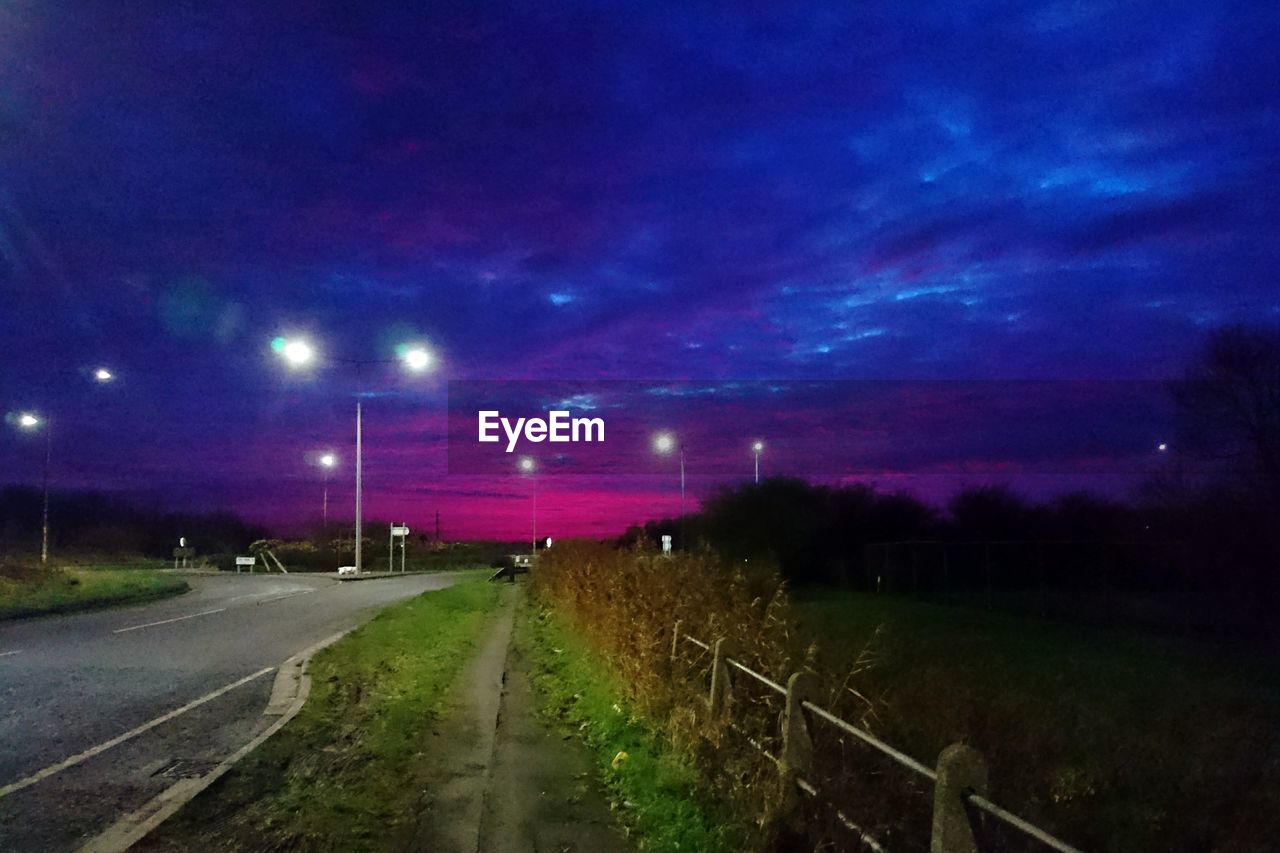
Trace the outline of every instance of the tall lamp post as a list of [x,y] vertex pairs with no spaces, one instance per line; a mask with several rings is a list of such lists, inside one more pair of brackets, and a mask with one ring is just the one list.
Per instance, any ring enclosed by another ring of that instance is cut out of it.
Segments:
[[760,455],[765,446],[762,441],[758,440],[752,444],[752,449],[754,454],[755,472],[754,481],[757,486],[760,480]]
[[685,488],[685,452],[683,444],[678,442],[674,434],[670,432],[661,432],[655,436],[653,444],[655,451],[662,455],[667,455],[678,448],[680,477],[680,514],[681,536],[681,547],[684,547]]
[[525,456],[520,459],[519,466],[521,472],[530,478],[532,498],[532,539],[531,558],[536,557],[537,545],[537,478],[533,476],[536,470],[536,461],[531,457]]
[[318,462],[323,471],[322,514],[322,526],[327,529],[328,484],[330,473],[337,463],[337,458],[333,453],[327,452],[318,457]]
[[[358,575],[362,569],[362,397],[357,396],[356,417],[355,500],[355,567]],[[424,346],[407,344],[397,347],[398,359],[342,360],[346,363],[361,366],[375,364],[389,364],[398,361],[410,372],[422,373],[435,365],[435,357]],[[306,340],[277,338],[272,341],[272,349],[284,359],[292,368],[305,368],[315,361],[315,350]]]
[[[48,417],[43,418],[31,412],[20,412],[16,418],[16,424],[21,429],[28,432],[43,429],[45,440],[45,451],[43,463],[42,484],[41,556],[41,564],[47,564],[49,549],[49,491],[51,452],[51,427]],[[105,384],[115,380],[115,375],[105,367],[98,367],[92,373],[93,380],[100,384]]]
[[51,454],[51,429],[47,420],[29,412],[23,412],[18,415],[17,424],[22,430],[33,431],[43,428],[45,440],[45,449],[43,469],[43,488],[41,538],[41,564],[47,563],[48,557],[49,529],[49,478]]

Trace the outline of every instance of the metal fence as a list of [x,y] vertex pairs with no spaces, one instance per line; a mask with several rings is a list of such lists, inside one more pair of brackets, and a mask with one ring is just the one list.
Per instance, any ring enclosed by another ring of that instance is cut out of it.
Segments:
[[[818,721],[852,737],[933,785],[930,853],[983,853],[975,823],[983,814],[1059,853],[1082,853],[1078,849],[987,799],[988,767],[982,754],[965,744],[953,744],[942,751],[934,768],[926,765],[814,703],[817,689],[816,677],[806,672],[793,673],[784,685],[728,656],[725,637],[708,643],[682,631],[678,620],[672,633],[671,660],[676,663],[682,643],[689,643],[711,654],[710,685],[706,703],[711,719],[741,734],[754,747],[777,766],[784,789],[784,801],[793,809],[798,808],[798,797],[786,796],[794,792],[830,804],[813,782],[814,752],[810,720]],[[733,672],[741,673],[784,699],[779,754],[775,754],[735,724],[731,717]],[[886,849],[878,839],[839,809],[835,809],[835,818],[868,849],[882,853]]]

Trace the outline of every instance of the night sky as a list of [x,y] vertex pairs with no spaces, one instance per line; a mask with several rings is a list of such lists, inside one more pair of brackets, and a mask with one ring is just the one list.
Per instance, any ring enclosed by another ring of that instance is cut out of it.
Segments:
[[[692,496],[751,473],[750,440],[765,440],[765,471],[913,489],[932,498],[976,477],[929,452],[962,414],[986,469],[1039,494],[1076,485],[1099,468],[1132,473],[1162,434],[1154,422],[1117,426],[1113,448],[1086,448],[1103,465],[1042,460],[1045,441],[1005,440],[1000,410],[975,431],[982,412],[935,380],[1160,379],[1178,374],[1206,332],[1228,322],[1279,323],[1280,14],[1275,3],[744,3],[308,4],[274,12],[263,3],[17,3],[0,4],[0,409],[51,415],[55,488],[100,488],[178,508],[225,508],[287,527],[319,515],[320,474],[310,454],[330,448],[342,458],[330,491],[335,514],[350,513],[354,399],[366,395],[366,514],[422,525],[440,509],[448,536],[523,535],[530,483],[517,477],[448,473],[447,383],[467,379],[733,380],[733,405],[694,402],[657,411],[687,442]],[[654,457],[628,409],[615,415],[633,470],[540,478],[540,527],[550,535],[609,532],[677,508],[672,460]],[[915,380],[900,429],[884,421],[875,453],[864,454],[840,384],[780,397],[765,380]],[[39,482],[43,442],[7,426],[0,436],[0,482]],[[291,372],[269,346],[274,337],[304,335],[318,348],[320,364]],[[388,360],[405,341],[427,343],[439,360],[429,377],[409,377]],[[98,364],[118,375],[106,386],[88,380]]]

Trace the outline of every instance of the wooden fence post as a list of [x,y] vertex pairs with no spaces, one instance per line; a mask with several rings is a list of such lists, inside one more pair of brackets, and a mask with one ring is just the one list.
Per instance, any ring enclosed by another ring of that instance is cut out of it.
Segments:
[[677,657],[680,637],[681,620],[676,620],[674,624],[670,658],[673,665]]
[[782,734],[782,745],[779,761],[782,813],[796,831],[801,831],[803,822],[803,812],[796,782],[797,778],[811,775],[813,763],[813,746],[802,704],[805,701],[813,701],[817,695],[818,681],[812,673],[798,672],[791,676],[787,682]]
[[711,720],[717,720],[722,716],[727,716],[732,702],[731,683],[729,673],[727,642],[727,638],[721,638],[714,641],[710,692],[708,703]]
[[978,853],[978,847],[964,797],[968,793],[987,794],[988,771],[985,759],[978,751],[964,744],[953,744],[942,751],[937,762],[930,853]]

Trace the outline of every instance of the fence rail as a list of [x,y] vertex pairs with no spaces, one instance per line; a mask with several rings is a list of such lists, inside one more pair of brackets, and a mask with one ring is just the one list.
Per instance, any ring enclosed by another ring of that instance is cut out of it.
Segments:
[[[682,631],[678,620],[672,632],[671,661],[677,661],[682,640],[712,654],[710,691],[706,703],[711,717],[737,732],[779,769],[781,780],[812,799],[826,801],[817,787],[805,778],[813,772],[813,752],[808,715],[854,737],[905,768],[929,780],[934,786],[930,852],[935,853],[982,853],[972,815],[975,809],[1059,853],[1081,853],[1081,851],[986,798],[988,767],[980,752],[964,744],[953,744],[942,751],[935,768],[930,767],[814,703],[811,698],[816,683],[810,673],[794,673],[784,685],[727,656],[725,637],[708,643]],[[786,710],[781,721],[781,755],[774,755],[764,745],[729,719],[732,670],[742,673],[785,698]],[[882,843],[837,808],[835,818],[869,850],[886,853]]]

